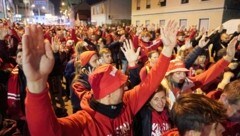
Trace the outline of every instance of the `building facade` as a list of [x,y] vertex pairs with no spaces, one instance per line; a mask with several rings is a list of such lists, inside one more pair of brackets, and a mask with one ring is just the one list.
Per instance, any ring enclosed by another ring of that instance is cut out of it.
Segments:
[[117,24],[130,22],[131,18],[131,1],[129,0],[105,0],[98,3],[91,5],[91,21],[92,23],[97,25],[108,24]]
[[132,25],[148,25],[153,23],[159,26],[163,26],[168,19],[173,19],[179,22],[179,26],[188,27],[192,25],[197,25],[198,29],[203,27],[208,30],[214,29],[221,25],[222,23],[230,19],[235,19],[240,18],[240,1],[236,0],[132,0]]

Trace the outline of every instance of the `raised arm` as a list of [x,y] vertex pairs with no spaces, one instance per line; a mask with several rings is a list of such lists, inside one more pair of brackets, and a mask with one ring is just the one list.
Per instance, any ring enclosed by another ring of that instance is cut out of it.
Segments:
[[[153,67],[148,75],[145,79],[145,80],[131,90],[125,93],[124,98],[125,101],[129,104],[133,114],[136,114],[140,109],[146,102],[157,88],[161,81],[164,77],[168,67],[174,46],[176,45],[176,40],[177,24],[173,21],[169,21],[166,27],[162,29],[162,38],[164,46],[164,47],[156,65]],[[126,56],[127,60],[129,58],[127,53],[123,51]],[[126,42],[126,46],[130,46]]]
[[208,83],[219,76],[229,64],[234,57],[235,53],[236,49],[235,51],[235,46],[237,42],[237,37],[236,37],[232,39],[228,45],[227,50],[227,54],[220,60],[206,71],[203,73],[194,77],[191,77],[192,81],[197,82],[197,84],[196,88],[202,85],[204,85]]
[[45,89],[47,85],[47,81],[49,73],[52,71],[54,63],[54,58],[52,50],[49,41],[44,41],[43,36],[43,32],[41,26],[32,25],[30,26],[26,26],[25,31],[25,35],[24,33],[22,41],[23,43],[23,70],[26,76],[27,82],[27,86],[30,92],[33,93],[40,93]]

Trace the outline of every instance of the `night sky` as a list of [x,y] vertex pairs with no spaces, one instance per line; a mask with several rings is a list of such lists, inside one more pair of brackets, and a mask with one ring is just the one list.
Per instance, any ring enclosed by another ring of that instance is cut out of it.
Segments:
[[[61,0],[49,0],[54,4],[55,8],[55,14],[58,15],[60,14],[59,8],[60,10],[59,6],[60,7]],[[102,1],[104,0],[86,0],[87,3],[91,5],[92,4],[94,4],[98,2]],[[74,3],[77,4],[79,3]],[[72,0],[70,0],[70,1],[71,1]],[[77,0],[75,0],[75,1],[76,1]],[[81,0],[79,0],[79,1],[80,1]]]
[[60,6],[60,0],[49,0],[53,3],[55,10],[55,14],[58,15],[60,14],[59,8]]

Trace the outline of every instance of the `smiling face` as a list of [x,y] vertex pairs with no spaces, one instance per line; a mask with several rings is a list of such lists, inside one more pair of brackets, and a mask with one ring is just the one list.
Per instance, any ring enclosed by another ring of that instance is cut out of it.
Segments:
[[149,103],[150,103],[151,107],[158,112],[159,112],[163,111],[166,104],[166,94],[164,90],[158,92],[156,92],[152,98]]

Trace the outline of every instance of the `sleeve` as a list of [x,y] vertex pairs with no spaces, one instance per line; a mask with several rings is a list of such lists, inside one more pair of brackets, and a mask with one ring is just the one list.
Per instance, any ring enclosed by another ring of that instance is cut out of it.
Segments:
[[131,110],[134,115],[138,112],[150,97],[154,92],[157,88],[161,81],[164,77],[166,72],[167,71],[170,60],[171,59],[161,54],[156,65],[152,68],[147,76],[144,81],[143,81],[138,85],[131,90],[125,93],[124,98],[125,101],[126,99],[126,103],[129,104]]
[[198,56],[203,52],[204,48],[200,48],[199,46],[196,46],[191,53],[188,54],[184,62],[187,69],[189,69],[195,61]]
[[74,82],[74,80],[71,86],[74,92],[78,97],[80,100],[83,96],[87,91],[86,87],[80,82]]
[[76,31],[77,30],[73,29],[71,31],[71,39],[74,40],[75,43],[77,43],[77,40]]
[[25,100],[26,108],[26,116],[28,124],[28,125],[31,135],[36,136],[53,136],[72,135],[79,135],[82,131],[87,122],[86,119],[87,119],[84,112],[80,112],[64,118],[57,119],[52,108],[50,98],[48,94],[48,88],[46,88],[42,93],[38,94],[34,94],[27,91],[27,96]]
[[139,37],[135,35],[134,35],[132,39],[134,48],[137,49],[139,46],[139,41],[138,43]]
[[197,88],[207,84],[208,83],[212,81],[218,77],[223,71],[224,73],[224,69],[229,65],[229,62],[225,60],[223,58],[220,60],[215,64],[203,73],[194,77],[189,77],[194,83],[196,86],[193,88]]
[[139,71],[140,67],[138,66],[137,66],[133,68],[129,68],[129,74],[130,84],[130,88],[132,88],[139,84],[140,82]]

